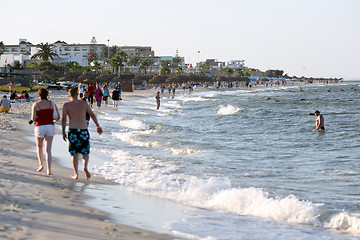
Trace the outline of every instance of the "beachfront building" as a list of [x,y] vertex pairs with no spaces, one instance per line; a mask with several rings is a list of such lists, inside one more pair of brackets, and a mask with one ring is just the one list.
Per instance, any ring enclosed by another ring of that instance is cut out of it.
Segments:
[[[99,60],[102,60],[102,53],[101,49],[107,45],[103,44],[97,44],[93,42],[88,44],[83,44],[77,43],[69,44],[63,41],[58,41],[54,43],[53,52],[59,55],[60,58],[51,61],[57,64],[67,62],[78,62],[82,66],[88,66],[89,64],[88,59],[90,54],[98,56]],[[36,44],[33,44],[25,39],[19,39],[19,44],[15,45],[4,45],[4,50],[2,55],[0,55],[0,67],[4,69],[8,65],[12,66],[18,61],[23,67],[27,66],[31,62],[37,62],[41,60],[31,60],[31,57],[39,51]]]
[[237,69],[242,68],[244,68],[245,64],[244,65],[245,60],[232,60],[228,62],[226,67],[229,68]]
[[136,57],[143,58],[149,57],[153,57],[155,56],[154,52],[151,48],[150,46],[120,46],[119,48],[120,52],[124,52],[127,54],[128,58]]
[[52,62],[59,64],[59,63],[70,62],[76,62],[80,64],[78,65],[84,66],[88,66],[89,64],[89,60],[88,62],[89,57],[93,56],[97,56],[98,60],[102,60],[104,56],[102,54],[102,48],[106,46],[105,44],[97,44],[96,42],[88,44],[83,44],[77,43],[79,44],[72,43],[74,44],[69,44],[63,41],[58,41],[54,43],[53,52],[59,55],[60,59],[56,59]]

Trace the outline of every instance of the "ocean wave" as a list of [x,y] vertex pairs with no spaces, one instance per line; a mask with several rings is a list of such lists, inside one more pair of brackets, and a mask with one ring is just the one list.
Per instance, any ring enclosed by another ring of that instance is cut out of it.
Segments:
[[315,204],[309,201],[299,199],[295,196],[291,195],[284,197],[270,197],[268,193],[259,188],[236,188],[232,187],[230,180],[226,178],[222,178],[212,177],[208,179],[204,179],[179,173],[177,167],[169,163],[144,156],[135,155],[119,150],[115,150],[112,155],[113,160],[105,163],[103,166],[97,166],[91,170],[105,178],[130,187],[134,191],[143,194],[170,200],[186,205],[210,210],[257,217],[265,219],[294,224],[303,224],[333,229],[354,234],[360,234],[360,219],[358,215],[348,213],[335,210],[328,214],[329,210],[323,209],[321,204]]
[[201,151],[194,149],[188,148],[178,149],[174,148],[170,148],[170,152],[171,151],[173,155],[181,155],[188,156],[197,154]]
[[151,148],[149,147],[155,147],[160,145],[160,143],[155,141],[142,141],[138,139],[138,136],[141,134],[148,134],[157,130],[149,130],[147,131],[129,132],[122,132],[112,133],[113,137],[129,144],[133,145],[134,146]]
[[137,119],[132,119],[126,120],[122,119],[124,120],[120,120],[119,123],[121,126],[132,129],[148,129],[148,126],[143,122]]
[[223,106],[225,105],[221,105],[220,104],[219,109],[217,113],[219,115],[229,115],[236,114],[234,113],[244,110],[241,108],[235,107],[231,105]]

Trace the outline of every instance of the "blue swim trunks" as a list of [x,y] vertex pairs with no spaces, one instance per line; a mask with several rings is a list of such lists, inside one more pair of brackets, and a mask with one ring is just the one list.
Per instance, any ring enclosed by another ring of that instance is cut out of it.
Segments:
[[69,129],[68,133],[69,145],[69,151],[71,156],[75,156],[78,153],[85,154],[89,154],[90,152],[90,135],[87,129]]

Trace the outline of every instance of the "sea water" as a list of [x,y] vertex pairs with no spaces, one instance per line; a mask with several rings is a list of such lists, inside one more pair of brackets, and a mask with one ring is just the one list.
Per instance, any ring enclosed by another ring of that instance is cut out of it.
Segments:
[[[119,184],[114,186],[94,186],[85,190],[93,199],[89,204],[109,212],[115,221],[159,232],[171,233],[180,238],[205,239],[360,239],[360,233],[360,108],[360,87],[356,85],[340,85],[305,85],[301,90],[295,86],[230,90],[208,89],[191,93],[178,90],[174,97],[166,93],[162,95],[160,109],[156,110],[155,94],[151,97],[133,101],[122,101],[117,110],[110,108],[99,110],[98,118],[104,130],[102,135],[98,135],[90,124],[92,135],[91,172]],[[317,109],[324,115],[326,132],[314,133],[316,116],[310,115]]]

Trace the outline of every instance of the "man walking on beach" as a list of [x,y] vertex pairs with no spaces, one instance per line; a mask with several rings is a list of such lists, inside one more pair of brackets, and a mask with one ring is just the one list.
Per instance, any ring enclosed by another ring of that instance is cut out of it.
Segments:
[[[63,109],[62,125],[62,129],[63,137],[64,141],[69,140],[69,151],[72,158],[74,173],[73,179],[78,179],[78,157],[80,153],[83,156],[84,170],[87,180],[89,180],[91,176],[87,168],[89,160],[90,146],[90,136],[87,128],[86,113],[88,113],[96,125],[99,136],[103,132],[94,113],[86,102],[78,99],[78,88],[73,88],[68,91],[70,101],[64,104]],[[67,117],[69,117],[69,124],[68,135],[66,135],[65,130],[66,129]]]
[[118,87],[116,87],[114,91],[112,93],[112,98],[114,107],[117,108],[119,103],[120,96],[120,92],[118,91]]

